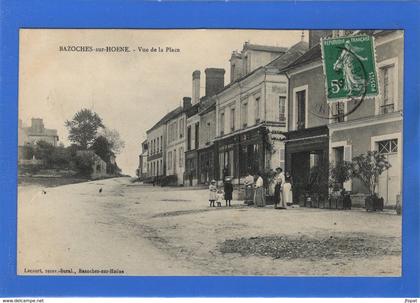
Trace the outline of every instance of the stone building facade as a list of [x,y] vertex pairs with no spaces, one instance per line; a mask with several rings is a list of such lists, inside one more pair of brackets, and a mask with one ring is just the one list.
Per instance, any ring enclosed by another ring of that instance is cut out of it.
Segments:
[[[332,120],[329,126],[330,147],[329,152],[332,161],[347,160],[369,150],[378,151],[386,157],[391,167],[379,176],[377,187],[378,195],[384,199],[385,207],[394,207],[402,192],[402,171],[403,137],[402,131],[403,123],[403,77],[404,55],[404,41],[403,30],[389,30],[387,31],[376,31],[372,33],[375,42],[377,69],[379,81],[379,96],[367,99],[352,113],[340,122]],[[367,188],[356,178],[347,184],[347,188],[354,193],[367,193]],[[344,107],[344,113],[352,111],[354,104],[350,103]]]
[[141,180],[145,180],[143,179],[147,178],[148,170],[147,172],[148,162],[147,160],[148,156],[148,142],[146,138],[141,144],[141,152],[139,156],[139,164],[136,174]]
[[176,182],[179,186],[184,184],[185,161],[186,139],[186,112],[191,106],[191,98],[184,98],[184,102],[182,107],[179,107],[173,111],[171,116],[166,123],[166,131],[167,135],[166,140],[166,176],[176,176]]
[[[225,70],[220,68],[207,68],[205,71],[205,95],[201,99],[199,95],[200,79],[200,71],[193,71],[193,89],[192,94],[195,101],[187,112],[187,142],[185,158],[186,160],[186,172],[184,180],[184,185],[192,186],[201,183],[207,183],[209,182],[208,178],[214,175],[208,173],[210,164],[207,152],[209,147],[208,144],[200,145],[200,138],[208,139],[210,129],[208,125],[209,121],[201,121],[202,117],[201,112],[209,105],[209,100],[224,88],[224,80]],[[211,160],[211,166],[215,163]],[[210,128],[214,133],[215,129]],[[207,150],[204,152],[203,147]]]
[[146,178],[153,179],[158,179],[165,175],[165,164],[166,156],[165,152],[166,146],[166,125],[165,123],[169,115],[167,115],[163,118],[150,129],[147,132],[147,146],[148,148],[147,153]]
[[214,96],[201,101],[199,109],[200,123],[200,131],[198,151],[199,164],[198,165],[198,183],[203,184],[209,184],[211,180],[215,179],[215,165],[216,161],[215,158],[214,141],[216,134],[216,99]]
[[35,144],[39,141],[44,141],[54,146],[57,146],[59,139],[56,129],[48,129],[44,127],[43,119],[39,118],[31,118],[31,126],[27,127],[24,126],[22,120],[19,120],[18,129],[18,146],[23,146],[29,144]]
[[[343,160],[351,161],[353,157],[371,150],[377,150],[386,156],[391,165],[390,169],[380,176],[377,188],[379,196],[384,198],[385,206],[394,206],[398,197],[401,193],[402,175],[402,136],[403,74],[403,32],[397,31],[318,31],[312,31],[313,36],[311,48],[306,53],[284,69],[289,78],[288,118],[290,122],[286,136],[286,170],[290,172],[295,180],[293,189],[295,199],[299,200],[311,182],[311,171],[316,167],[320,167],[324,174],[328,176],[328,166]],[[366,34],[374,36],[380,89],[380,96],[373,98],[367,98],[361,103],[353,101],[328,104],[325,93],[325,78],[323,72],[321,50],[319,39],[324,36],[356,35]],[[367,189],[356,177],[344,184],[345,189],[354,194],[366,193]],[[325,188],[325,196],[329,189]],[[357,103],[357,110],[353,110]]]
[[56,129],[48,129],[44,127],[43,119],[39,118],[31,118],[31,126],[27,127],[24,126],[22,120],[18,120],[18,149],[19,153],[18,158],[23,161],[24,157],[25,151],[24,153],[25,146],[30,145],[35,145],[37,142],[42,141],[46,142],[56,147],[59,141],[59,137]]
[[[283,134],[287,129],[287,98],[288,80],[285,74],[280,73],[281,68],[285,66],[304,53],[307,49],[307,43],[300,42],[290,48],[273,47],[245,44],[241,53],[233,52],[231,59],[231,72],[233,81],[222,90],[216,97],[216,110],[215,165],[215,176],[217,180],[222,180],[227,176],[233,177],[235,183],[240,183],[242,178],[249,172],[253,174],[278,167],[284,167],[284,151]],[[236,73],[238,66],[242,66],[241,72]]]

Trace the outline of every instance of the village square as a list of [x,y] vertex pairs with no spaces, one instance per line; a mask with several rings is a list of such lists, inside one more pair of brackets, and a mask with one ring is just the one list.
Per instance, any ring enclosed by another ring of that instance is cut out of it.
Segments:
[[[29,126],[19,120],[18,253],[18,274],[109,275],[230,275],[325,276],[401,276],[402,197],[403,49],[403,32],[398,30],[312,30],[291,46],[255,44],[245,40],[241,50],[231,50],[228,72],[219,66],[208,66],[203,70],[191,69],[187,85],[192,94],[181,98],[177,107],[168,109],[138,135],[136,165],[131,172],[120,169],[118,157],[128,142],[93,106],[82,107],[63,123],[66,127],[68,144],[61,143],[57,129],[50,129],[47,118],[33,116]],[[148,116],[144,106],[139,106],[139,115]]]

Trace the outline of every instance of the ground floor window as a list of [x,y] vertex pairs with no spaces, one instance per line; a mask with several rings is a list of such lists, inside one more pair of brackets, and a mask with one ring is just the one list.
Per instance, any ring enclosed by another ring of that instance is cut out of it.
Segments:
[[214,179],[214,161],[213,157],[214,153],[211,151],[207,152],[205,152],[201,154],[200,153],[199,164],[199,182],[203,184],[205,183],[209,183],[210,181]]
[[168,152],[168,158],[167,156],[168,160],[168,170],[171,170],[172,168],[172,152]]
[[256,144],[252,144],[241,146],[240,151],[240,176],[246,176],[249,172],[252,174],[256,174],[262,168],[261,165],[263,155],[262,154],[262,148],[261,144],[257,143]]
[[288,169],[291,175],[293,182],[293,194],[297,201],[304,199],[307,194],[316,197],[326,197],[328,194],[328,159],[324,150],[314,150],[312,151],[305,151],[293,153],[290,156],[291,164],[288,165]]
[[378,152],[385,156],[390,165],[389,169],[385,171],[379,176],[377,189],[379,196],[383,198],[386,206],[394,205],[396,204],[397,196],[401,191],[400,181],[401,183],[401,164],[399,158],[398,139],[394,139],[384,140],[376,142],[376,148]]
[[333,148],[333,152],[334,160],[335,163],[339,163],[343,161],[344,159],[344,146],[339,146],[341,147],[337,147]]
[[219,152],[219,177],[222,181],[227,176],[234,176],[234,156],[233,149],[228,149],[230,150],[226,150]]
[[378,149],[379,153],[383,154],[396,153],[398,152],[398,139],[391,139],[393,140],[388,140],[380,141],[376,144],[378,144]]

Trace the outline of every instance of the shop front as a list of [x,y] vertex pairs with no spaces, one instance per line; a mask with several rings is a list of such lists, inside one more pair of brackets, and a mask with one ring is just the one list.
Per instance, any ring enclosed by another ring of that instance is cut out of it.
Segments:
[[226,176],[230,176],[234,178],[234,182],[238,182],[238,178],[244,177],[249,173],[254,175],[258,172],[263,172],[265,165],[265,156],[264,133],[264,127],[259,127],[254,129],[227,137],[216,141],[215,148],[217,154],[216,161],[217,159],[216,179],[222,181]]
[[305,199],[310,198],[317,203],[328,198],[329,143],[328,130],[327,126],[322,126],[313,128],[306,129],[288,132],[286,135],[285,146],[286,161],[285,165],[286,171],[290,173],[292,177],[292,187],[295,203],[305,204]]
[[209,184],[211,180],[215,179],[215,170],[214,147],[212,144],[211,146],[198,150],[198,183],[201,184]]
[[193,186],[197,185],[198,181],[198,154],[196,150],[191,150],[193,151],[187,151],[185,154],[185,164],[184,181],[184,185],[187,186]]

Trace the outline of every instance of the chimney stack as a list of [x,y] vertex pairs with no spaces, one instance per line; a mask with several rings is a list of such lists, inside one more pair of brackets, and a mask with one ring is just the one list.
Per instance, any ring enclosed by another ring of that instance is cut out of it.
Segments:
[[224,87],[224,78],[225,70],[220,68],[206,68],[205,71],[206,77],[205,94],[208,98],[216,94],[221,91]]
[[185,110],[191,107],[192,106],[191,102],[191,98],[189,97],[183,97],[183,110]]
[[34,132],[41,133],[45,130],[44,129],[43,119],[39,118],[32,118],[31,121],[31,128]]
[[195,70],[192,74],[192,104],[195,104],[199,102],[200,98],[200,72],[199,70]]
[[319,43],[321,38],[324,38],[332,34],[332,30],[309,30],[309,48],[311,48]]

